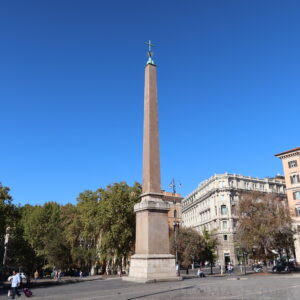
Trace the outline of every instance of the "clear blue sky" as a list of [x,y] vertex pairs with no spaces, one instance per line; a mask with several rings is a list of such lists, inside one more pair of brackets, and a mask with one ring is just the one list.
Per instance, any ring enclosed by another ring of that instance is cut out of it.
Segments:
[[149,39],[156,45],[154,49],[158,75],[162,187],[167,190],[172,177],[184,184],[178,191],[185,196],[197,187],[198,183],[216,173],[228,172],[258,177],[273,176],[282,171],[281,161],[274,154],[300,145],[299,115],[300,85],[300,1],[252,1],[176,0],[162,1],[70,0],[26,1],[2,0],[0,4],[0,94],[1,112],[0,183],[10,187],[15,203],[74,202],[81,191],[103,187],[114,182],[125,181],[131,184],[142,179],[143,94],[144,68],[147,59],[145,41]]

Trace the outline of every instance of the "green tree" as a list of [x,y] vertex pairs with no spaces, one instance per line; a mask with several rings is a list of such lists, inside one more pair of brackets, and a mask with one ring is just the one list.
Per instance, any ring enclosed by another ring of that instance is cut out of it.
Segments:
[[100,208],[99,204],[100,200],[100,195],[99,191],[94,192],[89,190],[82,192],[78,197],[77,202],[76,211],[74,215],[73,223],[69,227],[73,233],[73,238],[72,253],[73,261],[76,262],[77,267],[89,271],[94,264],[97,259],[97,243],[99,239],[100,231],[99,219],[100,217]]
[[61,206],[54,202],[48,202],[42,206],[26,207],[23,220],[25,238],[33,248],[39,258],[44,259],[44,267],[48,267],[52,268],[54,267],[63,269],[67,268],[70,263],[70,250],[67,243],[61,221]]
[[216,236],[215,231],[212,231],[210,232],[206,230],[203,231],[204,248],[202,252],[201,259],[204,261],[208,261],[210,264],[211,270],[211,274],[213,274],[213,266],[216,259],[217,258],[216,253],[217,248],[218,244],[218,240]]
[[130,187],[124,182],[109,185],[106,189],[100,189],[97,191],[101,194],[100,209],[100,219],[99,217],[101,231],[100,250],[102,259],[106,261],[112,260],[116,260],[116,265],[119,265],[122,269],[122,260],[126,261],[128,257],[134,250],[135,234],[135,216],[133,206],[139,201],[139,197],[141,193],[141,184],[135,183],[133,187]]
[[204,250],[205,245],[205,241],[202,235],[201,235],[195,230],[191,228],[179,228],[176,238],[176,243],[175,240],[175,236],[176,235],[172,234],[171,239],[171,251],[174,255],[177,247],[178,260],[183,267],[188,271],[188,269],[193,262],[201,259]]

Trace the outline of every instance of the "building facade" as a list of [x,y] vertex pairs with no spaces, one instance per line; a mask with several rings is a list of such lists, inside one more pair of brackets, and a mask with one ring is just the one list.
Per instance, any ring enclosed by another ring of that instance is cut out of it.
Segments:
[[214,231],[218,238],[219,244],[217,251],[218,263],[222,265],[229,263],[238,264],[237,255],[234,243],[235,236],[238,218],[236,212],[237,206],[241,192],[250,191],[256,191],[266,193],[276,193],[285,198],[285,184],[284,177],[280,176],[273,178],[265,178],[261,179],[239,175],[225,173],[212,176],[208,179],[200,183],[195,190],[182,200],[182,218],[183,226],[193,228],[200,232],[204,230]]
[[274,155],[282,160],[283,168],[285,176],[287,197],[289,206],[290,214],[293,220],[293,225],[296,231],[295,240],[295,251],[296,259],[299,264],[300,260],[300,177],[300,147],[293,149]]
[[168,220],[169,230],[172,231],[174,230],[175,226],[180,227],[182,223],[182,207],[181,203],[183,198],[180,194],[163,191],[162,192],[163,196],[163,200],[168,202],[170,206],[170,209],[168,213]]

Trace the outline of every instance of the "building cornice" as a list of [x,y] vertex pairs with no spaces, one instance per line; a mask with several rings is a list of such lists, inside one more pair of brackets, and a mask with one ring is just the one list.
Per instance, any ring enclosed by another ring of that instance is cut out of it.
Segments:
[[300,147],[298,147],[293,149],[277,154],[275,154],[275,156],[280,158],[283,159],[281,158],[286,158],[297,155],[300,155]]
[[[198,198],[197,199],[186,206],[182,205],[182,213],[186,212],[188,210],[192,207],[193,207],[207,198],[209,198],[212,194],[222,192],[233,192],[231,191],[238,192],[258,192],[268,194],[272,193],[268,191],[263,191],[252,189],[244,189],[233,187],[225,187],[223,188],[214,188],[212,189],[202,196]],[[286,194],[284,193],[272,192],[274,193],[281,197],[286,197]],[[187,199],[186,197],[183,201]],[[207,208],[210,209],[210,207]]]

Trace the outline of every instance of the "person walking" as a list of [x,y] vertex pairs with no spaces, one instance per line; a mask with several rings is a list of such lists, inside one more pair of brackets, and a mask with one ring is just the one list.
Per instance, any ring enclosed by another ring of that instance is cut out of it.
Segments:
[[228,266],[228,271],[230,275],[232,274],[233,270],[233,266],[230,262]]
[[12,299],[16,299],[15,298],[16,293],[17,294],[19,298],[21,295],[17,289],[19,284],[20,284],[20,275],[15,272],[17,271],[13,270],[12,274],[13,275],[8,278],[8,281],[11,281],[11,295]]
[[38,270],[37,269],[34,273],[34,278],[35,282],[38,280],[39,276]]

